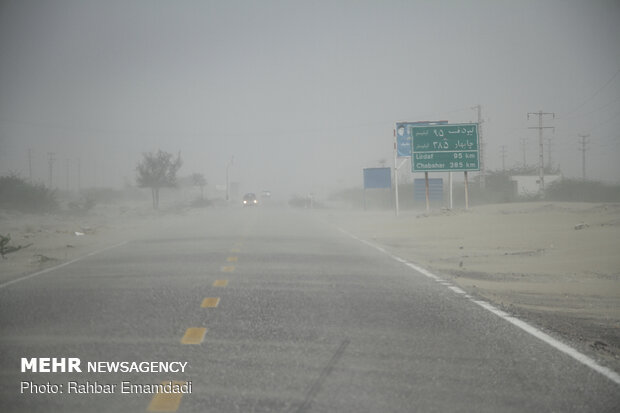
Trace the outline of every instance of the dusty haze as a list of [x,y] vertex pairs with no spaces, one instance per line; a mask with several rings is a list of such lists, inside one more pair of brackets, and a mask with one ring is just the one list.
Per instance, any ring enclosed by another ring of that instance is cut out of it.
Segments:
[[0,175],[13,171],[29,177],[28,148],[31,152],[33,180],[49,182],[48,153],[54,153],[53,186],[62,188],[134,185],[135,167],[142,153],[160,149],[181,154],[185,162],[179,174],[204,173],[211,190],[225,184],[226,166],[233,157],[229,178],[245,192],[268,189],[285,198],[294,193],[327,194],[336,189],[361,185],[361,168],[391,164],[393,122],[442,119],[454,122],[478,121],[474,106],[481,104],[487,168],[502,169],[501,147],[505,147],[507,167],[523,164],[523,143],[527,165],[536,165],[538,146],[537,118],[526,119],[529,111],[555,112],[555,119],[546,118],[545,143],[550,139],[551,161],[567,176],[581,176],[578,133],[590,134],[587,156],[588,178],[617,182],[620,175],[619,153],[620,85],[620,5],[615,1],[428,2],[424,1],[250,2],[154,1],[3,1],[0,7]]

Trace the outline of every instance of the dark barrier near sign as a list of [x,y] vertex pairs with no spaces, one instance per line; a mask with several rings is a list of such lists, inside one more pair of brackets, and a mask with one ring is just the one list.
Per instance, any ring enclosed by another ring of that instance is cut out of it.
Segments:
[[391,188],[391,168],[365,168],[363,171],[364,185],[364,189],[387,188]]
[[389,202],[389,194],[391,187],[391,168],[366,168],[363,170],[364,188],[364,211],[367,207],[367,202],[366,195],[367,189],[382,189],[387,193],[388,197],[387,198]]
[[[443,202],[443,178],[430,178],[429,181],[429,202]],[[426,195],[425,194],[425,179],[414,179],[414,184],[413,197],[415,202],[425,202]]]

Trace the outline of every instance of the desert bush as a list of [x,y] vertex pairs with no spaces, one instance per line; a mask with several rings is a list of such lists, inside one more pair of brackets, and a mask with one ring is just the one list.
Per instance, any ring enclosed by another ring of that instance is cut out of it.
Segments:
[[207,199],[203,198],[197,198],[192,201],[190,205],[195,208],[199,208],[208,207],[214,204],[213,203],[213,202]]
[[[363,188],[346,188],[333,193],[329,196],[328,201],[343,202],[354,208],[363,208]],[[294,206],[293,204],[299,204],[302,208],[304,204],[299,201],[298,197],[295,197],[289,201],[289,205]]]
[[58,203],[55,191],[47,188],[42,183],[32,183],[16,174],[0,177],[0,208],[11,210],[17,210],[25,212],[50,212],[58,209]]
[[310,209],[308,208],[318,209],[325,208],[324,204],[314,199],[309,196],[304,196],[294,195],[288,202],[289,206],[295,208],[299,208]]
[[291,207],[298,208],[309,208],[310,206],[310,200],[308,197],[304,197],[298,196],[297,195],[293,197],[288,202]]
[[108,188],[89,188],[80,190],[80,194],[83,198],[92,200],[97,204],[113,204],[121,201],[134,200],[142,200],[147,199],[146,195],[143,190],[129,186],[122,189]]
[[78,201],[72,201],[68,203],[68,208],[70,212],[78,214],[82,214],[88,212],[94,207],[96,203],[94,199],[87,196],[82,196]]
[[596,181],[587,181],[575,179],[564,179],[552,183],[545,189],[545,195],[546,199],[554,201],[566,201],[595,202],[620,202],[620,185],[616,184],[608,184]]
[[15,252],[28,247],[32,245],[32,243],[23,246],[19,245],[15,246],[9,245],[11,238],[10,233],[5,236],[0,234],[0,258],[5,259],[7,253]]

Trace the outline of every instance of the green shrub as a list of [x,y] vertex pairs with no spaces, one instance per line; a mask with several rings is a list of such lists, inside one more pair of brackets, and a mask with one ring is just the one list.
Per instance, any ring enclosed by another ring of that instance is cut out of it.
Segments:
[[546,199],[554,201],[569,201],[592,202],[620,202],[620,185],[615,185],[594,181],[586,181],[575,179],[562,179],[562,180],[554,182],[547,186],[545,190],[545,195]]
[[96,204],[95,200],[87,196],[83,196],[78,200],[69,202],[67,206],[70,212],[76,214],[84,214],[91,210]]
[[304,196],[294,195],[288,202],[289,206],[296,208],[302,208],[307,209],[311,208],[318,209],[326,207],[321,203],[314,199],[309,196]]
[[212,206],[213,202],[207,199],[201,198],[196,198],[198,199],[194,199],[191,203],[191,206],[195,208],[200,208]]
[[7,176],[0,177],[0,208],[11,210],[17,210],[25,212],[50,212],[58,209],[58,204],[55,191],[47,188],[42,184],[39,183],[33,184],[15,174],[11,174]]

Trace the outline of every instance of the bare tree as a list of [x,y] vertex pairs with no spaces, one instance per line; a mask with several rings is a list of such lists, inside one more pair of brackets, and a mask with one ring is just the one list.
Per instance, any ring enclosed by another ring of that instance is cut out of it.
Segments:
[[142,161],[137,165],[137,183],[139,187],[146,187],[151,188],[152,192],[153,208],[158,210],[159,204],[159,189],[165,187],[176,187],[176,174],[182,165],[182,161],[179,153],[175,160],[170,153],[159,150],[157,153],[144,153]]
[[207,184],[207,182],[203,174],[198,173],[194,173],[193,175],[192,173],[192,182],[194,186],[196,186],[200,187],[201,191],[201,199],[204,199],[204,188]]

